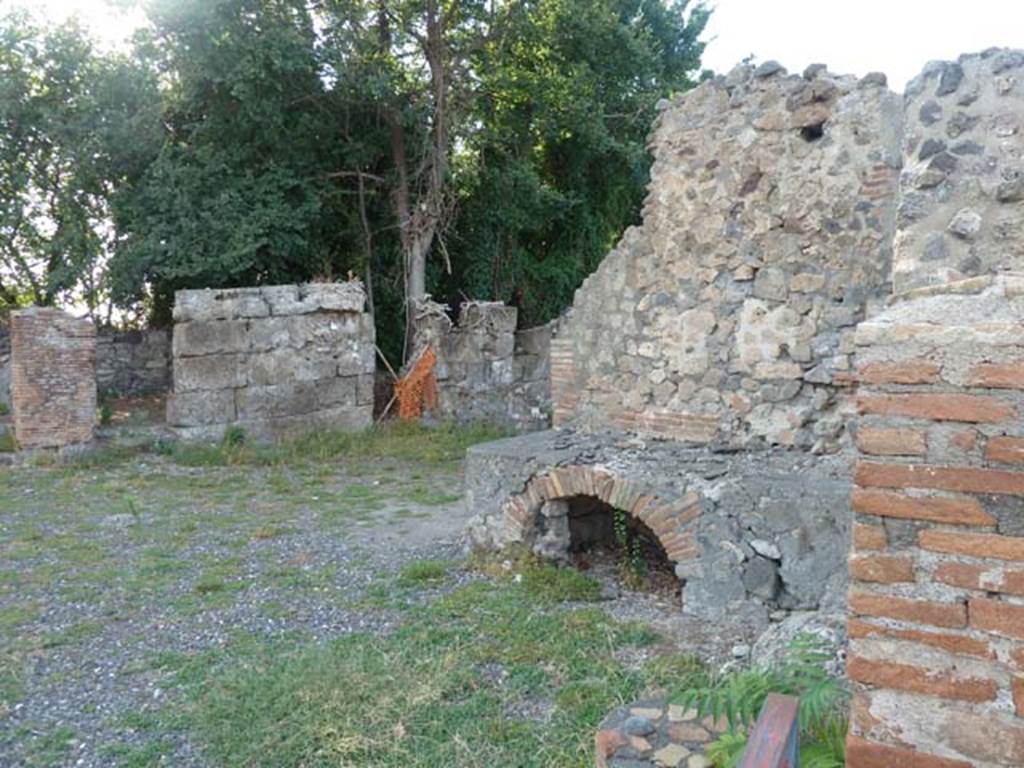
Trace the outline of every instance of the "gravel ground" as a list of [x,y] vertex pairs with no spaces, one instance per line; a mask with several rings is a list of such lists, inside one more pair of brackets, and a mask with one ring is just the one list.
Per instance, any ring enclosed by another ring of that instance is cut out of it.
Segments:
[[[177,694],[166,659],[221,648],[240,633],[318,641],[353,632],[387,633],[399,616],[373,595],[392,586],[402,564],[415,560],[458,560],[465,512],[457,495],[459,468],[450,466],[410,469],[385,461],[353,471],[321,466],[298,471],[245,467],[184,468],[153,456],[140,461],[96,469],[32,468],[0,469],[0,766],[107,766],[133,764],[119,756],[143,750],[154,737],[146,730],[147,714],[160,712]],[[692,652],[709,659],[727,658],[732,644],[750,641],[743,628],[712,627],[683,617],[672,594],[643,594],[622,590],[610,567],[597,565],[589,573],[607,585],[605,606],[615,617],[652,623],[666,638],[664,647]],[[185,733],[173,734],[172,756],[159,764],[187,767],[207,765]],[[453,568],[446,590],[477,577],[459,568]],[[416,599],[431,599],[430,589]]]
[[[135,484],[140,468],[116,468],[97,472],[19,468],[0,476],[0,664],[19,691],[0,705],[0,766],[41,765],[107,766],[119,764],[110,746],[143,746],[148,735],[131,724],[173,696],[160,660],[170,654],[192,654],[218,648],[240,632],[269,637],[300,633],[305,641],[322,641],[348,632],[387,632],[398,617],[367,598],[374,588],[392,583],[401,564],[414,560],[457,558],[464,512],[459,502],[418,504],[380,492],[368,505],[366,489],[380,488],[373,476],[333,474],[306,500],[266,491],[267,477],[260,469],[185,469],[152,460],[140,469],[148,480],[133,492],[130,513],[103,508],[112,489]],[[174,524],[175,505],[164,503],[196,479],[229,475],[243,474],[252,512],[237,514],[237,499],[228,497],[206,506],[203,516],[229,515],[229,520],[209,536],[198,530],[184,538]],[[347,489],[359,514],[351,520],[326,522],[318,498],[337,500]],[[185,736],[179,736],[171,766],[205,765]],[[449,491],[457,478],[443,472],[429,478],[428,485]],[[260,518],[280,519],[279,529],[261,530]],[[448,588],[470,577],[462,572]]]

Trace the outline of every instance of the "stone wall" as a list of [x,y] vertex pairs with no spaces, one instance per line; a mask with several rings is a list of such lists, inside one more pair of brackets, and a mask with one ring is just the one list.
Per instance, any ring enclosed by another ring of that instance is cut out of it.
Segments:
[[549,425],[551,408],[550,391],[550,346],[556,323],[517,332],[517,309],[498,302],[468,302],[461,305],[458,323],[452,324],[443,305],[427,301],[417,310],[415,348],[430,343],[437,355],[438,415],[443,418],[464,421],[482,420],[508,426],[519,432],[541,429]]
[[364,311],[365,294],[361,283],[311,284],[223,290],[178,291],[175,298],[173,344],[173,393],[167,405],[167,421],[185,438],[219,439],[229,425],[236,425],[259,437],[270,437],[299,428],[315,426],[356,430],[372,424],[375,359],[375,331],[372,317]]
[[168,332],[160,330],[142,330],[120,331],[101,330],[97,338],[97,368],[96,373],[98,390],[103,396],[126,397],[167,393],[171,384],[171,337]]
[[97,400],[95,378],[96,332],[91,320],[75,318],[57,309],[36,307],[11,312],[12,395],[15,435],[21,448],[56,448],[87,443],[92,440],[96,417]]
[[896,292],[926,285],[938,285],[969,277],[1007,270],[1024,270],[1024,222],[1019,214],[1024,195],[1024,162],[1021,133],[1024,129],[1024,51],[994,50],[961,58],[956,62],[933,62],[907,88],[905,155],[899,211],[900,227],[893,273]]
[[821,66],[793,76],[771,63],[757,67],[740,67],[664,104],[650,144],[655,159],[641,227],[631,228],[577,293],[567,331],[551,349],[555,423],[590,429],[609,426],[673,439],[738,447],[765,444],[834,451],[843,438],[843,389],[849,384],[853,329],[872,305],[888,296],[892,238],[896,215],[896,183],[901,162],[901,101],[877,74],[858,79],[831,75]]

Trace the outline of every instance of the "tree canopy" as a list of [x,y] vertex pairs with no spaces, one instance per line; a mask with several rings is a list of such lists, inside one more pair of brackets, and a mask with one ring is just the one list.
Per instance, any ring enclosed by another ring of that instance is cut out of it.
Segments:
[[694,85],[708,12],[683,0],[270,0],[146,0],[148,26],[136,33],[129,53],[99,53],[78,26],[45,27],[22,13],[0,19],[0,305],[83,301],[100,320],[108,306],[157,323],[166,321],[174,290],[342,278],[352,272],[368,281],[381,338],[392,357],[401,355],[406,300],[429,293],[454,305],[463,297],[515,301],[526,324],[548,321],[570,303],[573,291],[638,214],[650,163],[644,145],[658,100]]

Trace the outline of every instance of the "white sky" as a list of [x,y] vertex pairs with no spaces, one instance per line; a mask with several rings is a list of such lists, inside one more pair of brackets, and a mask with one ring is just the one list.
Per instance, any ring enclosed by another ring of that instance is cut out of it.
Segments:
[[918,74],[929,59],[954,59],[961,53],[974,52],[995,46],[1024,48],[1024,0],[707,0],[714,9],[705,38],[710,41],[704,57],[704,66],[723,73],[752,52],[759,62],[775,58],[792,72],[800,72],[808,63],[825,62],[833,72],[862,75],[870,71],[886,72],[891,89],[901,92],[908,81]]
[[[722,73],[751,53],[760,61],[776,59],[795,73],[814,61],[827,63],[833,72],[862,75],[875,69],[887,73],[892,88],[899,91],[931,59],[952,59],[961,53],[978,51],[993,46],[1024,47],[1024,0],[706,0],[715,9],[705,38],[709,40],[704,65]],[[27,5],[56,20],[76,12],[110,45],[122,41],[143,18],[139,11],[119,12],[104,0],[0,0],[0,12],[15,4]]]

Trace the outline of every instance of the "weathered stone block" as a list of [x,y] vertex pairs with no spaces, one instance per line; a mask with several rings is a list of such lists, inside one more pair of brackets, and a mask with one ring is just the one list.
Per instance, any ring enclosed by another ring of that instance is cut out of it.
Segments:
[[174,370],[174,386],[176,392],[183,393],[206,390],[224,390],[245,386],[248,382],[246,367],[246,356],[237,354],[223,354],[198,357],[183,357],[177,360]]
[[250,348],[249,324],[248,320],[235,320],[218,320],[186,322],[174,325],[172,348],[173,355],[178,358],[218,354],[227,354],[247,352]]
[[172,426],[201,426],[227,424],[233,421],[236,416],[234,390],[221,390],[217,391],[199,391],[175,393],[168,397],[167,406],[167,421]]

